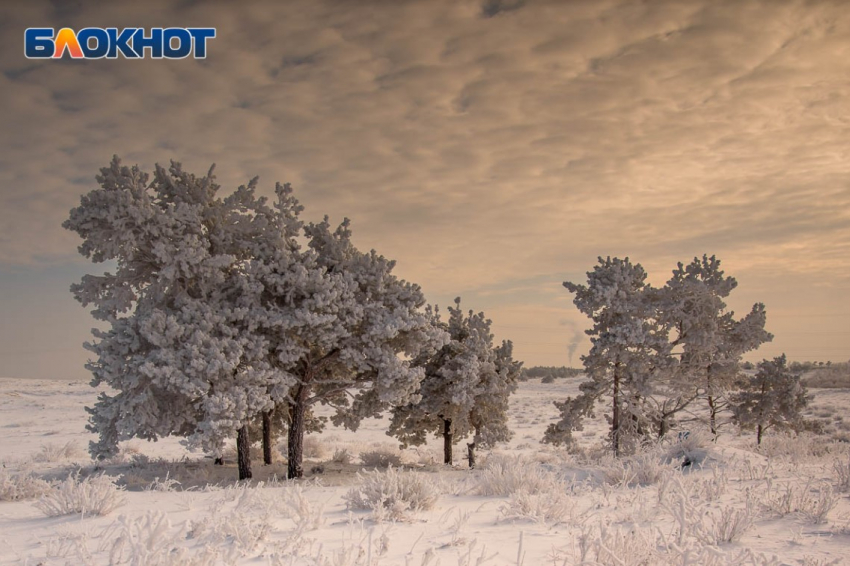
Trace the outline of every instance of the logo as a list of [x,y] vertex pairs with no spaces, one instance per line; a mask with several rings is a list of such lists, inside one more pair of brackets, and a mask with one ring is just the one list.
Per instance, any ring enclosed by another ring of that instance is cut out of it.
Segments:
[[76,32],[70,28],[62,28],[54,34],[54,28],[28,28],[25,32],[25,56],[29,59],[62,59],[67,52],[72,59],[117,59],[119,52],[125,59],[140,59],[149,56],[154,59],[183,59],[190,55],[197,60],[206,58],[207,39],[216,37],[216,28],[151,28],[148,34],[144,28],[125,28],[119,32],[118,28],[84,28]]

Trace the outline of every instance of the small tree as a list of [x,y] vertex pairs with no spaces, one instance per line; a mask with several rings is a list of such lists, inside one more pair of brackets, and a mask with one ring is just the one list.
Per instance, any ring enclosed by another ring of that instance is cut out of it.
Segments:
[[596,402],[610,394],[610,440],[615,456],[631,449],[638,438],[646,434],[649,427],[649,417],[646,410],[646,399],[651,393],[651,379],[668,364],[669,345],[665,328],[654,319],[654,290],[646,281],[646,273],[640,264],[633,264],[627,259],[600,258],[593,271],[587,273],[587,286],[564,281],[564,287],[575,294],[574,305],[594,322],[593,327],[585,332],[591,336],[592,349],[582,359],[589,380],[580,385],[581,395],[555,404],[561,415],[561,419],[547,428],[543,441],[557,445],[572,443],[572,431],[581,430],[583,417],[592,416]]
[[514,434],[507,426],[508,420],[509,398],[516,390],[523,363],[513,359],[513,345],[511,341],[503,341],[501,345],[494,349],[495,372],[489,372],[484,375],[478,396],[470,414],[470,420],[474,433],[472,442],[467,444],[468,463],[470,468],[475,468],[475,448],[480,447],[491,447],[498,442],[508,442]]
[[512,344],[506,341],[498,348],[493,348],[493,336],[490,332],[491,322],[483,313],[474,314],[471,310],[465,317],[457,297],[454,308],[449,307],[449,321],[441,322],[438,308],[429,311],[433,327],[448,331],[451,340],[435,353],[418,357],[416,362],[424,371],[424,378],[420,386],[418,400],[394,408],[388,435],[397,436],[405,446],[425,444],[429,432],[443,437],[444,451],[444,463],[451,465],[453,460],[453,444],[473,434],[473,441],[467,445],[470,467],[474,467],[476,447],[510,439],[512,433],[507,427],[508,397],[515,391],[521,364],[512,359]]
[[756,374],[745,379],[742,383],[743,389],[732,396],[733,409],[736,420],[742,428],[757,428],[757,444],[760,445],[765,431],[772,427],[781,428],[790,428],[798,425],[802,417],[801,413],[808,403],[807,390],[800,381],[800,376],[792,372],[786,365],[786,358],[784,354],[771,360],[764,360],[758,364],[758,370]]

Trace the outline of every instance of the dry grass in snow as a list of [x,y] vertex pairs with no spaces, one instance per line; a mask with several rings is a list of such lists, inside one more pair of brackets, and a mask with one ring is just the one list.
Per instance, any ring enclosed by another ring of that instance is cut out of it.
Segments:
[[[186,452],[176,439],[123,443],[121,454],[109,462],[92,463],[80,449],[93,437],[84,430],[86,415],[82,407],[93,402],[96,393],[84,384],[0,380],[0,514],[1,564],[160,565],[249,564],[331,566],[404,566],[671,565],[824,566],[843,563],[850,540],[850,449],[834,435],[807,433],[801,436],[770,434],[757,450],[751,434],[740,435],[727,425],[716,443],[697,427],[629,458],[613,459],[601,446],[606,426],[603,418],[588,423],[574,454],[538,443],[544,428],[557,414],[551,402],[575,393],[578,380],[523,383],[511,402],[512,443],[480,453],[478,469],[469,471],[461,459],[450,469],[440,464],[440,438],[416,449],[400,450],[385,434],[387,420],[366,420],[356,434],[335,428],[311,437],[304,481],[284,482],[285,461],[263,466],[255,451],[254,483],[236,483],[234,463],[214,467],[211,457]],[[814,391],[812,411],[827,414],[833,423],[850,404],[850,391],[834,388]]]

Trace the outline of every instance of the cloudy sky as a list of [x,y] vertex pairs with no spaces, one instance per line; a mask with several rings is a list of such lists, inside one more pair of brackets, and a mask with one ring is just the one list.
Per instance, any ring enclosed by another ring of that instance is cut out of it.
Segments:
[[[3,2],[0,20],[0,376],[83,378],[90,318],[67,289],[85,273],[99,270],[77,254],[78,237],[59,226],[113,155],[144,168],[177,159],[187,170],[204,173],[212,162],[225,192],[259,174],[263,191],[271,195],[275,181],[292,182],[309,219],[351,217],[357,245],[397,260],[397,274],[421,285],[430,301],[444,305],[460,294],[465,305],[492,317],[497,337],[513,339],[517,357],[530,365],[576,365],[590,344],[581,331],[588,326],[561,282],[582,281],[599,256],[627,256],[645,266],[653,283],[663,285],[678,262],[713,253],[740,283],[728,302],[741,315],[757,300],[767,305],[769,329],[777,338],[747,358],[756,360],[786,352],[791,359],[846,361],[850,356],[850,11],[844,1],[529,1],[502,0],[391,2],[27,2]],[[22,49],[27,27],[216,27],[206,60],[26,60]]]

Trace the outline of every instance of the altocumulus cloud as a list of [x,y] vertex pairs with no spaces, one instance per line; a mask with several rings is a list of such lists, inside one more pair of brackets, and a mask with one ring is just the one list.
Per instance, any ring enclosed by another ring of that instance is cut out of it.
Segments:
[[[677,261],[715,252],[739,280],[766,281],[776,273],[804,273],[831,288],[846,291],[850,252],[850,14],[842,2],[590,2],[248,2],[243,5],[220,3],[9,3],[0,8],[0,106],[0,191],[0,261],[7,265],[74,260],[76,240],[58,227],[80,195],[94,187],[93,175],[115,153],[146,168],[174,157],[199,173],[216,161],[221,184],[228,190],[258,174],[265,192],[277,181],[292,181],[310,216],[327,212],[336,220],[351,216],[358,244],[399,260],[399,271],[444,303],[456,294],[476,291],[490,309],[499,331],[499,314],[521,327],[524,301],[517,295],[491,292],[552,281],[556,288],[545,304],[527,308],[570,339],[570,296],[556,287],[560,279],[581,277],[599,255],[629,255],[663,280]],[[215,26],[218,32],[204,61],[29,61],[23,58],[23,29],[30,26],[187,26]],[[761,301],[780,300],[775,288],[760,283]]]

